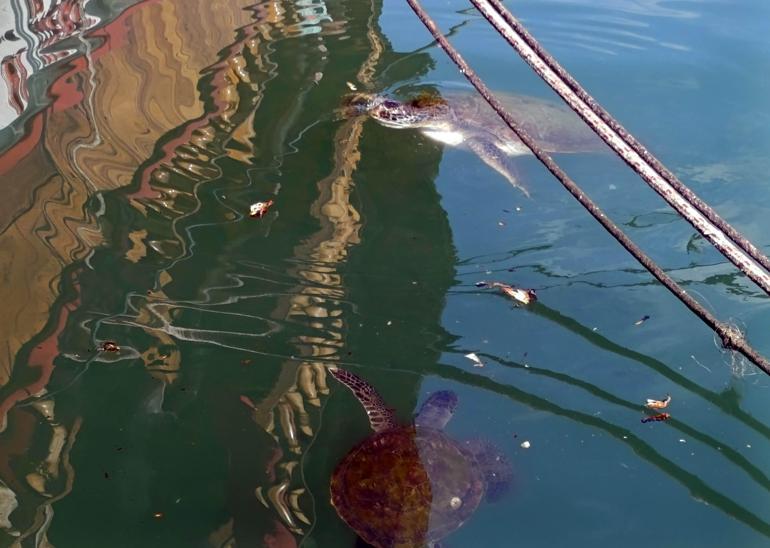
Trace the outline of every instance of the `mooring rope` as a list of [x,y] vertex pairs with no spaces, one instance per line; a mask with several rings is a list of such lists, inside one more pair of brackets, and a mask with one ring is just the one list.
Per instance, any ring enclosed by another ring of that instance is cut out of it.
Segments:
[[680,286],[631,240],[581,189],[513,118],[504,108],[474,71],[441,33],[434,22],[416,0],[406,0],[411,8],[463,74],[480,94],[538,159],[602,226],[661,283],[718,335],[725,348],[736,350],[758,366],[761,370],[770,376],[770,362],[749,345],[740,330],[716,318]]
[[670,205],[684,217],[700,233],[705,237],[726,257],[770,296],[770,259],[720,216],[685,185],[642,145],[589,94],[528,32],[514,16],[497,0],[470,0],[479,11],[546,83],[635,171]]
[[[492,25],[552,89],[633,169],[665,200],[722,251],[721,247],[709,238],[709,232],[703,232],[695,221],[677,206],[678,201],[665,186],[660,186],[658,180],[663,179],[687,202],[700,212],[709,222],[728,236],[733,242],[766,270],[770,272],[770,259],[684,184],[655,157],[585,90],[539,43],[499,0],[471,0],[471,2]],[[647,166],[653,170],[656,176],[654,180],[647,179]],[[741,265],[730,259],[742,271],[751,277],[750,270],[745,270]],[[628,154],[621,142],[631,149],[634,154]],[[599,118],[598,124],[589,111]],[[757,282],[767,293],[767,287]],[[646,165],[640,164],[641,159]]]

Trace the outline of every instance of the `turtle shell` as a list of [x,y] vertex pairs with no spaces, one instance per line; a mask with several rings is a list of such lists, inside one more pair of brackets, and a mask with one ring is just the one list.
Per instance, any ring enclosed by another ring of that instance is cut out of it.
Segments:
[[441,539],[462,525],[478,506],[484,494],[485,482],[472,455],[440,430],[422,427],[400,426],[370,436],[347,454],[335,469],[331,481],[331,495],[332,503],[340,516],[364,540],[373,546],[381,548],[421,546]]

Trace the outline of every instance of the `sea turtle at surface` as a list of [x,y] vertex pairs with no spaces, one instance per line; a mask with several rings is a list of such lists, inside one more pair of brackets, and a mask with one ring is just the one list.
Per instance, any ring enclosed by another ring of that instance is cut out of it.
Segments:
[[[448,145],[466,147],[528,196],[528,192],[519,179],[510,159],[532,153],[479,94],[468,91],[450,90],[443,94],[422,93],[404,101],[378,94],[357,93],[348,97],[343,112],[347,115],[366,114],[386,127],[419,129],[427,137]],[[497,97],[514,119],[547,153],[597,152],[606,148],[603,143],[569,108],[538,98],[500,93]]]
[[390,409],[371,385],[353,373],[337,367],[330,367],[330,373],[353,392],[365,409],[374,433],[361,442],[344,457],[333,472],[330,485],[332,504],[341,518],[367,543],[378,548],[437,547],[437,542],[461,526],[472,514],[484,498],[494,500],[507,491],[511,474],[508,460],[486,441],[455,441],[443,431],[458,403],[456,393],[444,390],[433,393],[423,404],[412,423],[399,425]]

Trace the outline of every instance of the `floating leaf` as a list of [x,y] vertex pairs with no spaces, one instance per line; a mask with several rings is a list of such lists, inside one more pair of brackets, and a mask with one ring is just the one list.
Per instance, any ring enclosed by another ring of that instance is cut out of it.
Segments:
[[251,205],[250,208],[249,215],[254,218],[260,218],[264,216],[267,212],[269,208],[274,204],[273,200],[268,200],[264,202],[257,202]]

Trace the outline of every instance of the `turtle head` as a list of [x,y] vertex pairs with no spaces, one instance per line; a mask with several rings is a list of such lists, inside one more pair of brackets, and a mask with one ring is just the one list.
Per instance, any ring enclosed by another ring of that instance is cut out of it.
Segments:
[[339,117],[343,119],[358,116],[365,115],[380,102],[385,99],[382,95],[361,92],[357,92],[344,96],[341,109],[338,110]]
[[408,101],[400,101],[383,95],[375,94],[358,93],[348,97],[345,101],[342,112],[346,117],[366,114],[384,126],[400,129],[422,127],[430,125],[432,121],[446,109],[446,102],[440,97],[421,94]]
[[438,429],[443,429],[452,417],[458,404],[458,398],[455,392],[447,390],[443,390],[435,392],[424,402],[415,418],[415,424],[418,428],[422,427]]

